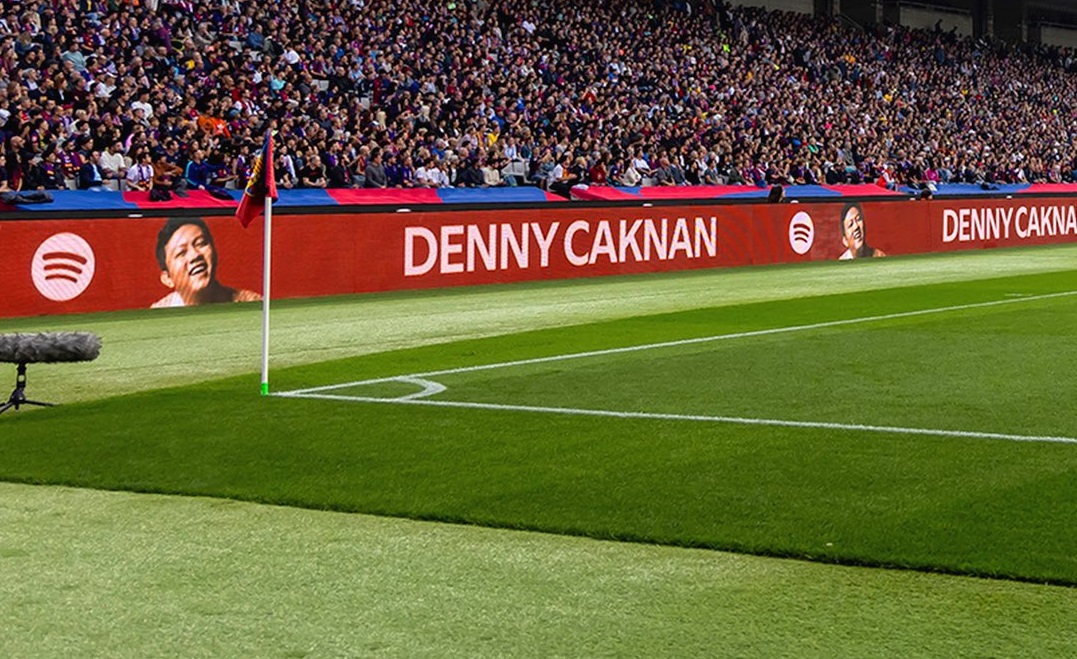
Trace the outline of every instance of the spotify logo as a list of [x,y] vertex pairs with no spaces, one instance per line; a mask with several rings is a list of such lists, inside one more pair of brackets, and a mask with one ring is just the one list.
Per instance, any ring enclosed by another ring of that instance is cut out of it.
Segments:
[[809,214],[802,211],[793,216],[789,225],[789,243],[794,252],[799,255],[803,255],[809,252],[812,247],[814,242],[815,230],[813,221]]
[[33,283],[42,296],[50,300],[61,302],[72,300],[84,292],[93,278],[95,270],[95,260],[93,250],[84,239],[74,233],[59,233],[50,237],[39,246],[32,261],[31,272]]

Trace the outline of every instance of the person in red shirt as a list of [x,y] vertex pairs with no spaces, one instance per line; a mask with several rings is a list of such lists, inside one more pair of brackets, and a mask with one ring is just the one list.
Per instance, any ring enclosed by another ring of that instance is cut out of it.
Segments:
[[608,169],[606,156],[601,156],[591,166],[588,171],[588,178],[591,185],[603,186],[608,185]]

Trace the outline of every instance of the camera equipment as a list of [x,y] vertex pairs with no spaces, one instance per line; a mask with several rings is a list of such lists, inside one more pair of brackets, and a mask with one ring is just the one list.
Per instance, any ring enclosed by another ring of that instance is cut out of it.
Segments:
[[27,399],[25,394],[27,365],[31,363],[49,363],[91,361],[97,358],[100,352],[101,340],[96,334],[84,332],[49,332],[45,333],[32,333],[0,334],[0,361],[17,364],[16,385],[7,402],[0,407],[0,414],[12,408],[18,410],[22,405],[53,406],[54,404]]

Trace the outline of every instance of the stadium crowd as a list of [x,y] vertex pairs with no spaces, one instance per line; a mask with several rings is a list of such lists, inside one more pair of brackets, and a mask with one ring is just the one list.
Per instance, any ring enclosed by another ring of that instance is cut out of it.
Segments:
[[768,12],[701,0],[333,0],[264,3],[248,0],[33,0],[6,2],[0,18],[0,191],[8,189],[205,189],[214,194],[244,186],[265,129],[274,127],[276,176],[282,188],[499,186],[535,183],[565,195],[574,184],[625,185],[876,183],[880,185],[1073,181],[1077,164],[1077,62],[1070,51],[972,40],[950,33],[879,26],[860,31],[831,18]]

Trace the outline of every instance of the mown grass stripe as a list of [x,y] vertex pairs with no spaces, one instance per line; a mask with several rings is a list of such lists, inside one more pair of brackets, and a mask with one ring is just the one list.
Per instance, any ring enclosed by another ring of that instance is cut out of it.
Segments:
[[985,302],[956,305],[839,320],[716,335],[565,354],[440,370],[383,378],[372,379],[286,391],[276,395],[283,396],[314,393],[352,387],[398,381],[404,378],[425,378],[577,359],[635,352],[728,340],[791,333],[945,313],[1066,297],[1076,295],[1076,290],[1015,298],[1013,297]]
[[1057,436],[1041,436],[986,432],[860,424],[721,416],[619,411],[456,401],[433,400],[415,397],[381,398],[312,393],[278,393],[279,397],[305,398],[368,403],[387,403],[501,411],[508,411],[633,419],[707,422],[762,426],[769,426],[912,435],[1050,443],[1077,444],[1077,438]]

